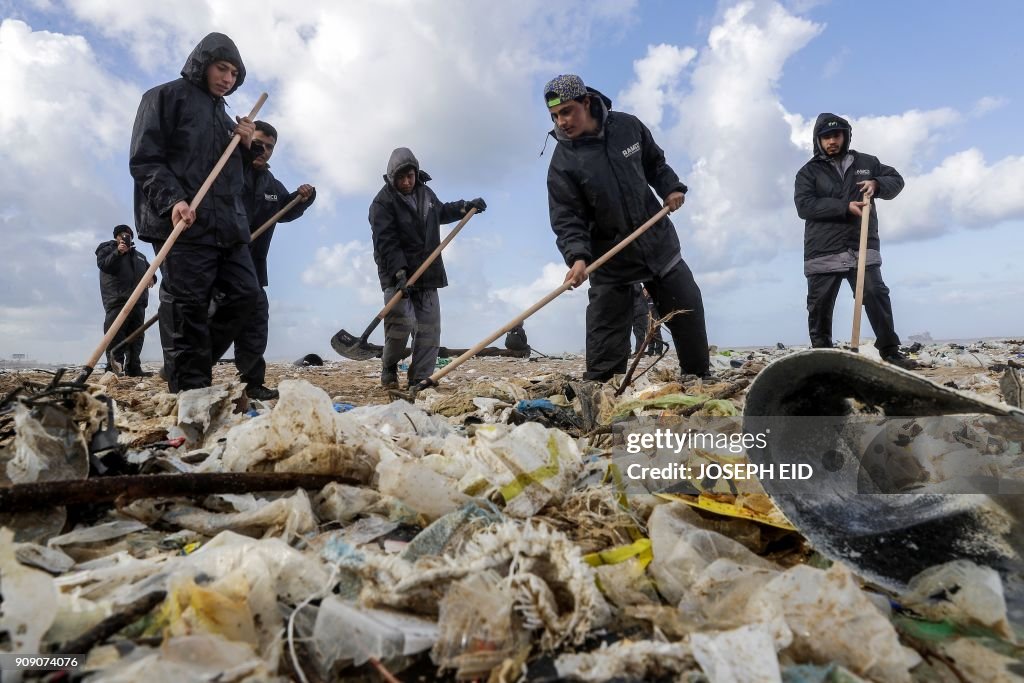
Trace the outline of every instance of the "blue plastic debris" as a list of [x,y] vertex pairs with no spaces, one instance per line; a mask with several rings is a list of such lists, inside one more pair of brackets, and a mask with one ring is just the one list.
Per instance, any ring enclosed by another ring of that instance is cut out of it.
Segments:
[[520,411],[532,409],[542,409],[555,410],[556,406],[548,399],[535,399],[531,400],[521,400],[517,403],[516,410]]
[[345,403],[334,403],[333,405],[335,412],[343,413],[353,409],[355,407],[353,404]]

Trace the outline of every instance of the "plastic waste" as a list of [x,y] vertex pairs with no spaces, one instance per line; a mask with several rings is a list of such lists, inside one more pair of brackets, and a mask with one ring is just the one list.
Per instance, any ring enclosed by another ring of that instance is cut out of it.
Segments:
[[897,632],[890,621],[880,613],[857,585],[849,571],[839,563],[824,571],[803,565],[791,568],[770,581],[747,604],[747,615],[750,620],[770,621],[781,616],[793,634],[792,643],[782,652],[798,662],[823,663],[835,662],[868,679],[899,683],[908,683],[911,679],[909,670],[922,661],[917,654],[901,645]]
[[526,423],[512,428],[502,425],[489,425],[478,427],[473,441],[472,458],[490,484],[498,488],[505,502],[505,514],[515,517],[526,518],[532,516],[548,505],[559,503],[569,492],[582,468],[582,460],[577,443],[561,430],[545,428],[535,423]]
[[236,381],[227,384],[215,385],[210,387],[185,391],[178,394],[177,405],[177,426],[186,438],[186,447],[190,449],[211,447],[233,427],[244,419],[244,415],[235,411],[241,406],[244,386]]
[[53,622],[57,612],[57,591],[53,579],[44,572],[24,566],[16,560],[13,531],[0,527],[0,606],[0,633],[5,635],[5,643],[0,646],[0,653],[39,653],[43,651],[40,646],[44,635]]
[[689,644],[682,642],[662,642],[651,640],[622,640],[603,646],[590,652],[563,654],[556,659],[555,666],[559,677],[570,680],[594,681],[629,680],[652,680],[673,674],[681,679],[682,675],[694,669],[695,663]]
[[450,586],[439,606],[438,637],[431,653],[431,659],[443,669],[456,669],[456,676],[462,680],[483,677],[529,642],[527,632],[521,627],[514,613],[515,593],[496,572],[488,571],[472,575],[454,583]]
[[934,621],[946,620],[963,625],[979,625],[992,630],[1007,639],[1012,639],[1014,634],[1007,618],[1007,609],[1000,575],[993,568],[980,566],[966,560],[959,560],[929,568],[908,581],[907,593],[902,596],[902,605]]
[[220,496],[238,510],[233,513],[216,513],[187,504],[177,504],[165,511],[162,517],[163,522],[212,536],[226,530],[232,530],[246,535],[268,537],[282,537],[289,540],[300,534],[314,530],[318,525],[307,493],[301,489],[289,496],[270,501],[255,498],[250,494],[243,496]]
[[350,662],[357,666],[364,664],[369,658],[386,659],[401,655],[410,655],[430,649],[438,637],[438,626],[433,621],[393,611],[363,607],[329,596],[323,600],[319,608],[312,636],[317,654],[325,675],[339,662]]
[[788,646],[792,639],[792,634],[784,622],[778,621],[772,624],[761,623],[742,626],[733,630],[710,633],[695,633],[689,638],[694,656],[711,683],[783,683],[776,652]]
[[150,683],[179,683],[183,681],[249,681],[272,680],[274,667],[270,667],[255,653],[250,645],[242,642],[233,642],[217,635],[200,634],[169,638],[157,648],[142,647],[134,649],[128,657],[119,658],[117,651],[106,650],[107,661],[95,661],[91,655],[86,668],[92,665],[102,668],[102,676],[95,679],[108,683],[136,683],[141,680]]
[[370,488],[358,487],[332,482],[327,485],[314,497],[313,504],[316,516],[322,521],[348,522],[380,501],[381,497],[378,492]]
[[245,471],[266,470],[317,473],[341,473],[348,474],[370,472],[382,453],[393,454],[393,449],[378,436],[365,429],[348,413],[337,414],[328,395],[321,389],[301,380],[284,380],[278,385],[280,396],[273,410],[239,425],[228,432],[223,458],[223,467],[228,471]]
[[651,574],[656,580],[659,592],[672,604],[678,604],[704,572],[715,560],[726,559],[753,569],[775,570],[775,565],[753,553],[737,541],[712,531],[701,529],[693,524],[697,514],[678,502],[656,507],[647,523],[652,544],[653,560],[649,568]]

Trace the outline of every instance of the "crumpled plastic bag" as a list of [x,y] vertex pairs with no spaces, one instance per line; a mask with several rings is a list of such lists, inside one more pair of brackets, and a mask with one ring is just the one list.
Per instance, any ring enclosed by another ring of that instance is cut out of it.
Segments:
[[438,626],[434,621],[396,611],[368,608],[345,602],[332,595],[324,599],[319,608],[313,631],[313,639],[324,673],[329,672],[336,662],[350,660],[357,666],[364,664],[369,658],[386,659],[401,655],[411,655],[430,649],[438,637]]
[[478,427],[473,442],[472,458],[490,484],[498,488],[505,501],[505,514],[513,517],[530,518],[548,505],[559,504],[570,491],[582,469],[582,457],[575,441],[561,430],[545,428],[535,423],[526,423],[511,429],[504,425],[490,425]]
[[252,494],[234,496],[228,495],[219,496],[239,510],[233,513],[217,513],[187,504],[177,504],[163,513],[162,520],[167,523],[211,536],[228,529],[249,535],[267,537],[281,536],[288,541],[298,535],[314,530],[318,524],[307,493],[300,488],[290,496],[270,501],[255,498]]
[[520,627],[514,615],[514,594],[509,585],[495,571],[485,571],[465,578],[452,584],[440,602],[438,625],[439,633],[431,654],[432,661],[443,669],[457,669],[457,679],[464,680],[484,677],[504,661],[511,657],[528,642],[527,632]]
[[682,675],[693,668],[694,660],[690,647],[686,642],[667,643],[650,640],[620,640],[609,645],[605,644],[591,652],[562,654],[554,661],[558,676],[565,679],[598,682],[613,680],[651,680],[664,678],[673,673],[682,681]]
[[378,435],[363,427],[350,413],[337,413],[329,396],[321,389],[303,380],[284,380],[279,385],[280,397],[272,411],[253,418],[232,429],[228,434],[223,459],[223,466],[226,471],[298,471],[310,473],[341,474],[349,470],[372,470],[380,457],[394,457],[395,449]]
[[694,656],[711,683],[783,683],[777,655],[777,651],[788,646],[792,640],[792,634],[784,621],[776,620],[773,624],[761,623],[749,624],[727,631],[691,634],[690,643]]
[[380,493],[393,496],[432,521],[468,503],[474,496],[484,496],[491,489],[497,489],[505,501],[505,514],[521,518],[531,517],[545,506],[560,503],[571,490],[582,467],[582,459],[575,441],[561,430],[545,428],[534,422],[513,427],[501,424],[479,426],[473,439],[463,439],[442,454],[433,454],[417,459],[405,457],[381,461],[377,467]]
[[993,568],[980,566],[968,560],[958,560],[932,567],[913,577],[908,584],[908,590],[901,598],[905,606],[934,621],[948,620],[954,623],[966,625],[981,625],[994,631],[1004,638],[1012,640],[1014,635],[1008,619],[1002,583],[999,573]]
[[7,653],[38,653],[42,651],[40,647],[43,637],[57,616],[57,589],[52,578],[44,572],[24,566],[16,560],[13,531],[3,527],[0,531],[0,594],[3,598],[0,604],[0,633],[5,633],[9,640]]
[[748,602],[747,613],[749,621],[771,621],[781,616],[793,634],[793,643],[783,651],[796,661],[823,664],[835,662],[868,679],[897,683],[908,683],[911,679],[909,670],[922,661],[917,654],[904,648],[892,623],[882,615],[856,583],[850,572],[839,563],[824,571],[804,565],[794,566],[773,579]]
[[212,633],[169,638],[158,648],[138,647],[120,662],[98,661],[102,656],[113,657],[115,652],[97,647],[90,655],[86,668],[103,666],[102,673],[89,679],[104,683],[180,683],[184,681],[264,681],[275,680],[272,673],[276,667],[271,667],[255,653],[250,645],[242,642],[233,642]]
[[313,504],[316,515],[321,521],[349,522],[379,502],[382,496],[376,491],[370,488],[352,486],[331,481],[314,498]]
[[244,415],[235,412],[242,399],[244,386],[236,381],[209,387],[185,391],[178,394],[177,403],[177,427],[186,438],[186,448],[191,449],[211,447],[227,434],[230,429],[245,419]]
[[671,604],[677,604],[684,598],[706,569],[716,560],[727,559],[754,570],[777,570],[774,564],[754,554],[739,542],[715,532],[698,528],[692,522],[697,515],[682,503],[670,503],[655,507],[648,521],[648,530],[652,543],[653,559],[649,569],[657,584],[658,590]]

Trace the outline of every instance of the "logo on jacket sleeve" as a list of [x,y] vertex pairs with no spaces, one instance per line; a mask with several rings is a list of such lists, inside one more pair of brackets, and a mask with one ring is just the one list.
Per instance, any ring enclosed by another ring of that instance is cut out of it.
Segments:
[[270,202],[274,202],[278,201],[278,195],[276,194],[265,193],[264,200]]
[[622,151],[623,156],[628,158],[630,156],[640,151],[641,147],[639,142],[637,142]]
[[863,176],[870,175],[871,171],[868,169],[858,169],[854,171],[854,175],[861,176]]

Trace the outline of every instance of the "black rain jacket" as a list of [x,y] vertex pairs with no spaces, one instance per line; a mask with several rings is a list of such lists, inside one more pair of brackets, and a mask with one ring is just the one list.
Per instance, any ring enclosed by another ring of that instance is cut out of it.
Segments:
[[[426,184],[432,177],[420,169],[414,155],[406,148],[395,149],[388,166],[388,173],[384,176],[385,184],[372,201],[368,216],[371,227],[375,261],[382,290],[395,285],[395,273],[403,269],[409,278],[440,243],[440,226],[461,219],[465,212],[465,202],[461,200],[447,203],[440,202],[436,195]],[[439,255],[412,287],[415,288],[444,288],[448,283],[443,262],[443,255]],[[416,208],[409,203],[393,185],[394,172],[410,165],[417,169],[417,182],[412,192]]]
[[[110,240],[100,244],[96,249],[97,265],[100,271],[99,279],[102,302],[105,310],[118,309],[122,308],[149,267],[149,263],[145,255],[135,248],[122,255],[117,252],[118,240]],[[144,290],[136,306],[145,307],[148,303],[148,290]]]
[[[244,196],[245,207],[251,230],[255,231],[293,199],[297,196],[297,192],[288,193],[284,185],[274,177],[269,169],[257,170],[249,166],[245,175],[246,185]],[[249,245],[258,279],[262,287],[268,286],[268,274],[267,259],[275,228],[271,227]],[[306,202],[300,202],[281,218],[278,223],[290,222],[302,216],[315,199],[315,192]]]
[[[822,113],[816,120],[813,135],[814,156],[796,174],[794,199],[799,217],[805,220],[804,261],[851,250],[858,253],[861,218],[848,212],[848,206],[851,201],[859,201],[863,196],[856,184],[861,181],[874,179],[879,183],[875,199],[894,199],[904,187],[904,178],[893,168],[883,164],[875,157],[849,148],[852,138],[852,128],[847,120],[830,113]],[[853,157],[853,162],[842,177],[820,146],[819,138],[827,129],[832,130],[845,130],[846,138],[840,158],[848,151]],[[879,250],[877,207],[873,205],[869,220],[868,249]]]
[[[663,198],[676,191],[685,193],[687,189],[665,159],[664,153],[654,140],[648,128],[634,115],[610,110],[611,99],[589,87],[593,113],[602,126],[596,135],[568,139],[556,128],[549,133],[559,142],[551,158],[547,179],[550,220],[558,248],[569,267],[578,259],[591,263],[648,220],[664,206],[653,191]],[[647,281],[654,275],[660,275],[680,260],[680,243],[672,222],[665,217],[593,274],[591,278],[594,285]]]
[[[226,148],[236,126],[225,110],[225,99],[210,94],[206,86],[206,68],[214,62],[225,59],[238,67],[239,76],[230,94],[243,84],[245,72],[238,50],[229,37],[219,33],[210,33],[194,48],[181,71],[181,78],[153,88],[144,94],[138,110],[132,134],[129,168],[135,183],[135,220],[139,239],[150,242],[164,241],[172,231],[171,210],[178,201],[191,201]],[[226,247],[249,243],[249,227],[243,202],[243,159],[237,146],[197,210],[197,220],[178,237],[181,242]]]

